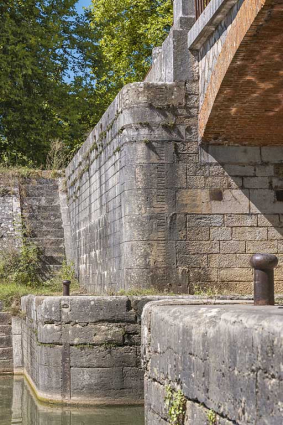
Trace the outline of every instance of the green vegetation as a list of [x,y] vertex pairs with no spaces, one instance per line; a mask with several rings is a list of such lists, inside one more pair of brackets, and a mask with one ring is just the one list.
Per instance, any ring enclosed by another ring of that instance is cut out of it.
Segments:
[[161,124],[162,127],[166,129],[166,128],[169,129],[173,129],[175,126],[176,125],[175,122],[165,122]]
[[19,166],[11,166],[7,164],[3,163],[0,163],[0,172],[2,180],[3,182],[3,178],[7,177],[7,184],[11,184],[11,180],[8,179],[13,179],[14,177],[23,178],[27,178],[40,177],[42,174],[42,170],[25,166],[17,165]]
[[74,347],[82,350],[89,349],[94,349],[95,345],[91,344],[87,344],[89,343],[85,344],[78,344],[74,345]]
[[13,246],[8,246],[1,251],[0,272],[0,279],[10,282],[16,285],[21,285],[29,287],[36,287],[41,283],[40,272],[41,267],[40,258],[40,250],[35,244],[29,241],[24,241],[18,249]]
[[2,163],[32,166],[44,166],[51,142],[58,139],[63,140],[69,151],[73,151],[85,139],[85,134],[94,124],[92,117],[95,78],[90,73],[90,68],[94,68],[98,59],[97,48],[89,23],[89,12],[79,16],[74,8],[77,0],[6,0],[0,3],[0,159]]
[[207,415],[208,423],[208,425],[217,425],[217,417],[215,412],[211,410],[210,410]]
[[4,308],[9,310],[14,314],[18,314],[20,307],[20,298],[25,295],[31,294],[40,295],[53,295],[62,293],[62,280],[71,280],[71,288],[72,292],[79,290],[79,286],[75,276],[73,264],[68,264],[64,261],[60,270],[52,277],[47,281],[42,274],[42,270],[41,253],[38,247],[32,242],[24,239],[23,244],[18,248],[8,246],[1,251],[0,274],[0,299],[4,304]]
[[5,0],[0,5],[0,164],[45,168],[50,166],[50,156],[54,158],[54,145],[51,149],[51,142],[63,144],[66,155],[62,156],[55,155],[54,167],[60,168],[65,166],[67,159],[75,152],[124,84],[135,81],[141,81],[150,66],[152,48],[163,43],[172,22],[172,0],[93,0],[90,8],[80,15],[76,11],[75,0]]
[[224,291],[220,293],[218,289],[215,287],[202,287],[196,284],[193,287],[193,295],[197,296],[216,297],[220,295],[225,295]]
[[100,48],[100,61],[97,67],[93,71],[96,76],[96,91],[99,101],[97,105],[100,111],[105,110],[115,97],[118,92],[125,84],[137,81],[142,81],[150,67],[151,63],[151,55],[153,47],[160,46],[165,39],[173,22],[173,4],[172,0],[92,0],[91,13],[91,27],[95,34],[95,38]]
[[104,342],[102,345],[104,349],[108,349],[109,350],[114,349],[120,346],[119,345],[119,344],[112,342]]
[[165,405],[167,409],[168,413],[168,416],[170,425],[182,425],[184,424],[186,408],[186,400],[181,390],[176,391],[172,389],[170,385],[167,385],[165,389],[166,393],[165,398]]

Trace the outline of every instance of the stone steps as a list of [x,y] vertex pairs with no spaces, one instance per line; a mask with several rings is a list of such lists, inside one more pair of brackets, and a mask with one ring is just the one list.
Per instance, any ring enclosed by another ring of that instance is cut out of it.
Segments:
[[13,373],[13,356],[12,335],[12,319],[10,314],[2,312],[0,312],[0,373]]
[[24,199],[22,203],[22,214],[25,222],[30,232],[30,239],[39,246],[42,252],[42,257],[43,265],[42,269],[43,275],[47,278],[60,267],[65,257],[64,237],[64,233],[61,213],[60,200],[58,188],[58,181],[51,178],[39,178],[35,179],[27,179],[22,182],[22,191],[24,195]]
[[0,337],[10,336],[11,334],[11,326],[9,325],[1,325],[0,323]]
[[12,339],[11,335],[7,335],[3,336],[0,335],[0,347],[3,348],[7,348],[12,347]]
[[12,321],[11,316],[10,314],[2,312],[0,312],[0,326],[4,325],[8,326],[7,325],[11,326]]

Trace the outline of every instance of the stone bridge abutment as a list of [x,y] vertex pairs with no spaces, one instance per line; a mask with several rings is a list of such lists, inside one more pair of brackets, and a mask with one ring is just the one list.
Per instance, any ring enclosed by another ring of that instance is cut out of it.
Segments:
[[104,292],[153,287],[159,290],[192,293],[197,288],[211,288],[223,292],[251,293],[253,280],[249,260],[254,253],[263,252],[273,253],[279,256],[279,266],[275,273],[276,290],[282,293],[283,219],[283,149],[281,145],[282,111],[282,50],[283,42],[280,28],[282,9],[280,1],[232,0],[212,0],[196,22],[194,2],[190,0],[174,0],[174,25],[162,46],[154,50],[152,67],[144,82],[125,86],[67,168],[68,199],[76,266],[81,283],[91,292]]
[[282,22],[283,16],[283,5],[281,1],[243,0],[226,0],[220,1],[212,0],[189,33],[189,49],[196,52],[199,65],[200,95],[199,131],[202,142],[211,144],[254,145],[282,145],[281,125],[283,113],[282,103],[283,93],[283,79],[282,70],[283,48]]

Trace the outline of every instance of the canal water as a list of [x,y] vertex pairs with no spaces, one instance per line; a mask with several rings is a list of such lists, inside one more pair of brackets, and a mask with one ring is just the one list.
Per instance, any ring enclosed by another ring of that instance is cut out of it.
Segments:
[[63,406],[40,403],[36,400],[28,385],[23,378],[16,377],[0,376],[0,425],[70,425],[144,425],[144,412],[142,407],[134,407],[130,406],[124,407],[83,407]]

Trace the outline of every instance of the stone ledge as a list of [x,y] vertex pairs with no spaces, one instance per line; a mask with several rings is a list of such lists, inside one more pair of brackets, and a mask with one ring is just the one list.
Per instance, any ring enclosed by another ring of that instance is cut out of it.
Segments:
[[188,48],[191,50],[199,50],[204,43],[215,30],[228,13],[231,8],[236,4],[238,0],[212,0],[205,9],[204,11],[191,29],[188,34]]

